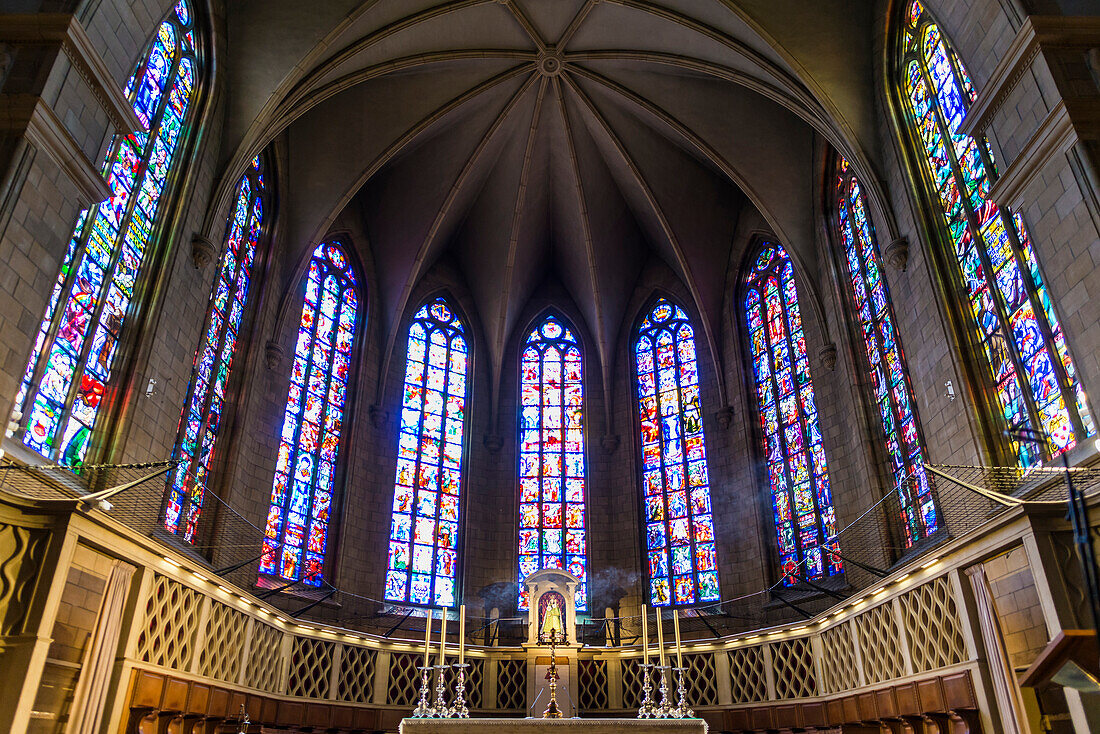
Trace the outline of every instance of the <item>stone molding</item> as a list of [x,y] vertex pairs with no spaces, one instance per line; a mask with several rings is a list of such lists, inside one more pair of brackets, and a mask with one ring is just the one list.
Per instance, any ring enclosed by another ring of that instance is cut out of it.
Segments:
[[0,130],[23,134],[36,149],[45,152],[61,169],[77,188],[79,201],[82,207],[89,207],[111,197],[111,191],[103,177],[88,159],[50,107],[39,97],[32,95],[0,95],[0,108],[7,113],[0,116]]
[[960,127],[960,131],[969,136],[977,136],[984,133],[992,118],[1001,107],[1043,47],[1080,48],[1084,49],[1100,44],[1100,17],[1060,16],[1043,16],[1035,15],[1027,18],[992,73],[988,81],[984,84]]
[[191,250],[191,254],[193,266],[197,270],[201,270],[214,261],[217,254],[217,246],[207,237],[197,232],[192,235]]
[[1019,211],[1026,202],[1025,193],[1038,178],[1046,165],[1058,156],[1066,154],[1080,139],[1075,123],[1087,129],[1097,129],[1100,124],[1100,101],[1093,100],[1083,101],[1065,100],[1059,102],[1047,115],[1024,145],[1020,152],[991,188],[990,198],[1000,205]]
[[0,41],[15,44],[40,43],[60,43],[63,51],[109,117],[117,132],[129,133],[143,128],[123,90],[114,80],[101,56],[80,22],[73,15],[64,13],[45,13],[41,14],[14,14],[0,15]]

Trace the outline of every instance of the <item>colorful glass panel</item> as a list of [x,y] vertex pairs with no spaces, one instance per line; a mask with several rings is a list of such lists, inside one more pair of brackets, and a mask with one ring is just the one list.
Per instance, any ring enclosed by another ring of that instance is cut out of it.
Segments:
[[226,248],[211,295],[204,335],[195,356],[189,396],[179,422],[175,458],[181,462],[169,474],[164,519],[165,529],[190,543],[194,540],[221,422],[225,394],[249,289],[251,271],[262,226],[264,186],[260,161],[257,156],[238,184],[235,206],[228,220]]
[[700,396],[697,358],[693,330],[684,310],[661,297],[640,326],[634,346],[642,459],[643,493],[651,603],[656,606],[692,604],[720,600],[716,554]]
[[25,417],[24,444],[46,457],[76,470],[83,464],[107,388],[114,373],[118,346],[153,229],[158,224],[162,197],[193,99],[197,59],[191,31],[192,14],[183,0],[160,26],[146,56],[127,84],[126,93],[144,130],[115,137],[102,169],[113,196],[80,216],[72,234],[15,401]]
[[[521,359],[521,384],[519,475],[520,488],[519,547],[519,583],[533,573],[546,568],[563,569],[580,579],[575,596],[576,611],[587,611],[586,465],[585,460],[583,361],[579,343],[572,331],[557,317],[549,316],[528,335]],[[520,608],[527,610],[529,599],[521,585]]]
[[764,242],[748,276],[744,304],[750,339],[756,396],[771,493],[782,580],[785,585],[793,585],[802,579],[812,580],[840,573],[843,569],[835,536],[836,524],[825,455],[814,396],[792,262],[782,245]]
[[1008,428],[1038,431],[1046,437],[1041,449],[1028,441],[1010,441],[1021,466],[1028,467],[1048,456],[1058,456],[1096,429],[1057,317],[1039,271],[1038,263],[1021,216],[1000,208],[988,198],[996,168],[987,141],[964,135],[959,128],[977,93],[963,65],[922,3],[912,0],[906,13],[900,86],[916,139],[923,145],[922,157],[929,183],[939,204],[961,285],[966,289],[975,342],[980,343],[1001,414]]
[[416,312],[409,333],[385,591],[386,600],[449,607],[456,604],[456,576],[469,353],[464,326],[443,298],[436,298]]
[[855,309],[859,317],[870,382],[881,421],[893,485],[900,508],[900,521],[905,533],[906,548],[937,530],[938,520],[931,479],[924,467],[923,448],[904,355],[897,336],[896,321],[887,284],[882,275],[881,259],[871,223],[868,218],[861,188],[847,161],[840,158],[836,177],[837,224],[844,246],[845,258]]
[[319,587],[322,582],[329,521],[334,498],[334,482],[344,417],[350,365],[358,318],[358,296],[355,278],[340,242],[332,241],[317,246],[310,261],[286,407],[282,425],[260,567],[261,572]]

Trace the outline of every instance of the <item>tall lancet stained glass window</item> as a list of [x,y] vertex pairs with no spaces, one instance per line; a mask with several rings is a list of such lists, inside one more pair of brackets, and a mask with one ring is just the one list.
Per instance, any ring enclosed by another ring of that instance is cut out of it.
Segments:
[[194,107],[197,59],[191,11],[186,0],[182,0],[161,24],[142,62],[129,81],[125,91],[144,130],[114,137],[102,170],[112,194],[108,200],[80,214],[68,245],[15,402],[26,417],[25,445],[62,465],[76,468],[82,465],[116,366],[117,351],[150,240],[165,208],[161,202],[171,170],[179,157],[178,151],[190,108]]
[[264,177],[258,156],[238,183],[234,206],[227,225],[227,242],[211,297],[203,336],[195,357],[189,394],[179,424],[175,458],[181,462],[169,475],[164,520],[165,528],[190,543],[194,540],[222,418],[226,387],[235,352],[241,322],[248,297],[250,280],[264,214]]
[[358,319],[359,297],[355,277],[341,243],[332,241],[317,246],[310,261],[282,428],[259,571],[316,586],[321,585],[331,509],[334,501],[334,483],[346,403],[349,372]]
[[[575,598],[577,611],[587,611],[586,516],[586,484],[583,363],[581,349],[577,338],[561,319],[551,315],[546,317],[528,336],[521,359],[521,401],[519,471],[520,494],[519,543],[519,582],[543,568],[563,569],[580,579]],[[521,588],[520,609],[528,609],[526,591]]]
[[859,183],[846,160],[838,157],[836,186],[837,223],[843,245],[853,300],[858,313],[871,384],[885,437],[894,489],[900,505],[900,517],[906,548],[937,530],[938,520],[930,479],[924,467],[923,448],[905,360],[898,338],[894,313],[887,285],[882,275],[881,260]]
[[835,537],[836,523],[825,456],[812,384],[792,262],[782,245],[764,242],[747,278],[744,303],[750,341],[756,396],[772,498],[781,572],[784,584],[792,585],[803,579],[812,580],[836,574],[843,570]]
[[409,332],[385,593],[386,600],[450,607],[456,603],[455,587],[467,387],[468,345],[463,324],[443,298],[436,298],[417,311]]
[[1026,467],[1067,450],[1084,437],[1095,433],[1094,423],[1054,308],[1041,276],[1032,244],[1021,217],[1000,208],[988,198],[996,168],[987,141],[964,136],[959,127],[977,95],[969,75],[928,12],[915,0],[908,5],[904,24],[900,88],[928,183],[939,206],[960,283],[966,290],[975,342],[980,344],[1005,426],[1040,431],[1047,437],[1041,452],[1030,442],[1011,442],[1020,464]]
[[635,353],[643,472],[643,488],[651,603],[657,606],[717,601],[719,593],[713,519],[710,498],[695,341],[686,313],[678,306],[661,297],[640,326],[634,346]]

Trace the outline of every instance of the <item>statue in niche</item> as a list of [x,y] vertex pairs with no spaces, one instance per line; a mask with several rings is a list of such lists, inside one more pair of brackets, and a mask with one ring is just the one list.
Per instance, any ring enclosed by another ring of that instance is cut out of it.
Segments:
[[550,641],[552,636],[555,642],[560,643],[565,642],[564,622],[563,618],[564,598],[560,593],[553,591],[548,591],[539,598],[539,635],[540,641],[546,642]]

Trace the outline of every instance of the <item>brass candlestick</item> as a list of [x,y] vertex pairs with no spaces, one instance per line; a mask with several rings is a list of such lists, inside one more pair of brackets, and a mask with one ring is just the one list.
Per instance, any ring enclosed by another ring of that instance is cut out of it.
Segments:
[[556,630],[551,630],[549,639],[551,655],[551,662],[546,676],[549,681],[549,686],[550,694],[549,703],[543,714],[543,718],[550,719],[558,719],[563,718],[563,714],[558,707],[556,699],[556,691],[558,676],[556,668]]

